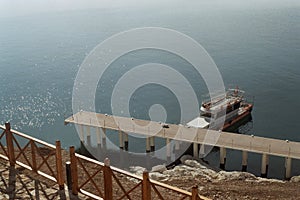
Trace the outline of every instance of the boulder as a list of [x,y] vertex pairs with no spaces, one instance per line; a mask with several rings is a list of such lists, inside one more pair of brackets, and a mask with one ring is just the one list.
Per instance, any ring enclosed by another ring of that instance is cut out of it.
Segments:
[[145,170],[146,172],[146,168],[145,168],[138,166],[130,166],[129,171],[134,174],[138,175],[142,175]]
[[149,175],[151,179],[155,180],[160,181],[166,178],[166,176],[165,175],[158,172],[151,172]]
[[217,173],[215,178],[218,180],[247,180],[245,179],[250,180],[248,179],[254,180],[258,178],[254,175],[247,172],[239,172],[235,171],[231,172],[221,171]]
[[185,160],[184,163],[185,165],[196,168],[206,169],[206,167],[200,164],[198,161],[194,160]]
[[296,183],[300,182],[300,176],[293,176],[290,180],[290,182],[298,182]]
[[157,166],[153,166],[151,172],[157,172],[162,173],[167,170],[166,166],[164,165],[155,165]]
[[184,164],[186,160],[194,160],[194,157],[190,155],[184,155],[180,157],[180,162]]

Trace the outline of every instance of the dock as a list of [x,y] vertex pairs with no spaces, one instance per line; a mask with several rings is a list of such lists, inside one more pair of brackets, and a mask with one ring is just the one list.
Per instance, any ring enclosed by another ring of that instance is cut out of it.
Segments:
[[[246,172],[247,164],[248,152],[258,153],[262,155],[261,173],[262,177],[267,177],[268,160],[270,155],[274,156],[285,157],[285,167],[286,169],[285,176],[288,180],[291,176],[291,167],[292,159],[300,159],[300,142],[296,142],[285,140],[275,139],[250,135],[237,134],[227,132],[210,130],[186,126],[184,125],[170,124],[164,126],[159,122],[115,116],[104,114],[82,111],[71,116],[65,120],[65,124],[71,123],[79,125],[81,130],[83,130],[82,126],[97,128],[99,135],[102,128],[103,139],[105,139],[105,135],[106,129],[118,131],[119,135],[120,148],[128,148],[128,135],[125,133],[132,133],[145,136],[146,140],[146,152],[149,152],[155,148],[154,145],[153,138],[157,137],[166,139],[166,144],[170,143],[171,140],[189,142],[194,144],[194,156],[198,156],[199,151],[198,144],[220,147],[220,167],[224,169],[226,158],[226,149],[230,149],[242,151],[242,170]],[[83,141],[83,132],[84,131],[80,131],[80,137]],[[167,151],[167,158],[171,152]],[[96,141],[100,144],[100,138]]]

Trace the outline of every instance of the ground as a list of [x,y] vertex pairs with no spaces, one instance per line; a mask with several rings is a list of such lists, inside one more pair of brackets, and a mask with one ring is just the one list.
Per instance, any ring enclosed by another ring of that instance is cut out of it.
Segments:
[[[166,172],[165,174],[169,173],[170,177],[159,181],[190,191],[193,186],[197,185],[199,189],[199,193],[204,196],[214,199],[300,199],[300,183],[296,182],[272,180],[268,181],[251,176],[253,175],[241,174],[244,176],[237,176],[240,177],[245,177],[240,180],[227,177],[226,172],[224,177],[219,175],[217,178],[213,179],[208,178],[202,174],[192,173],[193,177],[188,173],[193,169],[187,167],[183,170],[179,167],[177,170],[181,170],[179,174],[175,169],[172,173],[176,173],[179,175],[173,176],[170,172]],[[68,189],[62,190],[58,190],[58,186],[53,182],[48,180],[43,177],[36,174],[19,166],[13,167],[9,167],[8,161],[0,158],[0,199],[63,199],[89,199],[81,195],[75,198]],[[167,197],[169,193],[165,192],[162,196]],[[128,184],[130,184],[130,179],[127,179]]]
[[201,190],[200,194],[204,196],[208,197],[212,199],[238,199],[236,200],[245,199],[253,200],[266,199],[296,199],[300,199],[300,189],[299,191],[300,184],[298,183],[284,182],[286,183],[259,182],[261,183],[254,182],[240,181],[224,181],[216,183],[209,182],[205,182],[205,180],[201,180],[185,181],[183,183],[182,178],[178,180],[166,181],[166,183],[184,189],[188,189],[192,187],[192,185],[197,185]]

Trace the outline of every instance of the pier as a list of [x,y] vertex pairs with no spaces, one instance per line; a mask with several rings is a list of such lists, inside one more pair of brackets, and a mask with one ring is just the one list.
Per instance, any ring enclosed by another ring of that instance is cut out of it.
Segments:
[[[242,152],[242,170],[246,171],[247,168],[248,152],[258,153],[262,155],[261,162],[261,176],[266,178],[267,174],[269,155],[276,156],[285,157],[285,178],[288,179],[291,177],[291,171],[292,159],[300,159],[300,142],[296,142],[285,140],[275,139],[250,135],[245,135],[211,130],[207,133],[208,130],[181,125],[171,124],[164,126],[161,123],[147,120],[143,120],[97,113],[81,111],[71,116],[65,120],[65,124],[71,123],[79,125],[80,135],[81,141],[83,141],[84,135],[83,126],[96,128],[96,133],[102,136],[102,142],[105,142],[106,134],[106,129],[118,131],[119,135],[119,147],[122,148],[128,149],[128,137],[127,133],[132,133],[142,135],[146,137],[146,145],[145,150],[148,152],[155,150],[154,137],[157,137],[166,139],[166,147],[167,145],[166,157],[170,156],[169,144],[171,140],[187,142],[193,143],[194,156],[198,156],[199,151],[198,144],[215,146],[220,147],[220,167],[225,169],[226,159],[226,149],[238,150]],[[212,137],[206,138],[206,134],[211,134],[214,136],[218,136],[217,139]],[[100,145],[100,136],[97,136],[97,141]],[[87,133],[87,137],[89,137],[91,133]]]

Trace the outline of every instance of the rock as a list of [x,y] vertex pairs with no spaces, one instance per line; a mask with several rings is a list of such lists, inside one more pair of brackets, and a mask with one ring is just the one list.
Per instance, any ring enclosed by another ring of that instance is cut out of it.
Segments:
[[46,191],[45,192],[48,194],[54,194],[58,191],[52,188],[48,188],[44,190]]
[[130,168],[129,169],[131,173],[138,175],[142,175],[145,170],[146,172],[146,168],[145,168],[138,166],[130,166]]
[[159,181],[166,178],[166,176],[165,175],[158,172],[151,172],[149,175],[151,179]]
[[[2,200],[10,199],[9,195],[7,194],[1,194],[0,199],[0,200],[4,199]],[[2,195],[3,195],[3,196],[2,197]]]
[[290,182],[298,182],[296,183],[300,182],[300,176],[293,176],[290,180]]
[[158,172],[162,173],[167,170],[167,169],[165,165],[156,165],[158,166],[153,166],[151,172]]
[[200,168],[201,167],[200,163],[199,163],[195,160],[186,160],[182,163],[184,164],[191,167]]
[[37,191],[34,190],[30,191],[31,196],[34,196],[35,198],[36,194],[36,192]]
[[258,178],[256,176],[247,172],[239,172],[235,171],[231,172],[221,171],[217,173],[215,179],[220,180],[244,180],[248,179],[255,180]]
[[199,186],[198,189],[200,191],[204,190],[206,188],[202,186]]
[[193,156],[189,155],[184,155],[180,158],[180,162],[183,163],[187,160],[194,160]]
[[257,182],[269,182],[280,183],[284,183],[285,181],[280,180],[276,179],[272,179],[266,178],[256,177],[257,179],[256,183]]
[[184,163],[185,165],[196,168],[206,169],[208,168],[204,166],[199,163],[198,161],[194,160],[185,160]]

